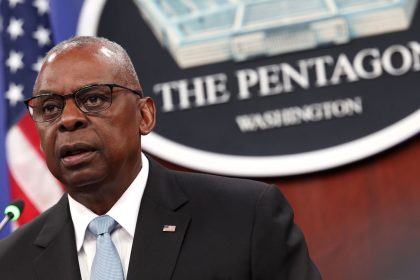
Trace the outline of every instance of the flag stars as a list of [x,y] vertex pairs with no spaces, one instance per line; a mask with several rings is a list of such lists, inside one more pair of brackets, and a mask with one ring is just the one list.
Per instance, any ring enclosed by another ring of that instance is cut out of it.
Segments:
[[50,31],[49,29],[45,28],[42,26],[38,26],[37,30],[33,33],[33,37],[37,40],[38,44],[38,46],[42,47],[47,45],[51,42],[49,37],[51,32]]
[[49,11],[49,5],[48,0],[35,0],[33,4],[33,6],[37,8],[38,12],[39,15],[43,15]]
[[17,72],[17,70],[21,69],[24,67],[23,60],[23,53],[21,52],[17,52],[13,50],[11,50],[9,54],[9,56],[6,61],[6,65],[9,67],[10,71],[10,72],[15,73]]
[[7,28],[7,32],[9,33],[12,40],[16,40],[18,37],[23,35],[24,33],[23,27],[24,21],[21,19],[17,19],[13,17],[12,17]]
[[38,57],[37,61],[33,64],[32,65],[32,70],[38,72],[39,72],[42,66],[43,61],[43,57],[39,56]]
[[21,4],[24,3],[24,0],[10,0],[8,1],[9,3],[9,7],[13,8],[16,7],[17,4]]
[[24,99],[23,89],[24,89],[23,85],[19,85],[14,83],[10,83],[9,86],[9,88],[5,95],[6,99],[10,100],[9,101],[10,106],[16,106],[17,103],[23,101]]

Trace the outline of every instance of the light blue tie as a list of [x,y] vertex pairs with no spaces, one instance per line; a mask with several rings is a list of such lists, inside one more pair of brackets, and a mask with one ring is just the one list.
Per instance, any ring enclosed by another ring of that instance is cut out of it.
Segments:
[[113,218],[107,215],[97,217],[90,222],[88,226],[89,231],[97,237],[96,246],[96,253],[93,262],[91,272],[91,280],[124,280],[124,276],[120,258],[110,235],[117,224]]

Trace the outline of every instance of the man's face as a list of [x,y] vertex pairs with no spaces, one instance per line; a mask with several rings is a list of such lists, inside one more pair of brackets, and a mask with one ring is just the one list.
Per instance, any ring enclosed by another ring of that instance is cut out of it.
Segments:
[[[37,127],[41,140],[41,145],[46,157],[48,167],[54,176],[65,185],[69,193],[94,191],[100,188],[113,188],[129,183],[141,168],[140,145],[140,134],[147,134],[154,127],[154,104],[149,98],[140,99],[137,95],[119,88],[114,88],[111,107],[99,113],[91,114],[85,114],[77,107],[73,98],[67,98],[61,117],[51,122],[37,123]],[[112,57],[106,56],[98,50],[102,47],[92,45],[81,48],[74,48],[47,60],[39,75],[35,89],[35,95],[45,92],[50,92],[62,95],[69,94],[86,85],[98,83],[113,83],[128,87],[135,87],[125,83],[118,76],[115,64],[112,64]]]

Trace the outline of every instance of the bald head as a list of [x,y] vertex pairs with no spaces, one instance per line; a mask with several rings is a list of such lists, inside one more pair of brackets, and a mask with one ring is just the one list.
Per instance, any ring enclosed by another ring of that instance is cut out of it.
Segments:
[[[67,40],[63,41],[51,49],[46,55],[43,62],[40,73],[42,72],[42,70],[61,56],[76,49],[80,50],[84,49],[92,55],[104,60],[113,65],[113,71],[115,76],[127,86],[135,88],[141,88],[136,71],[127,53],[120,45],[105,38],[100,37],[82,36],[74,37]],[[34,86],[34,94],[36,93],[39,82],[39,73]]]

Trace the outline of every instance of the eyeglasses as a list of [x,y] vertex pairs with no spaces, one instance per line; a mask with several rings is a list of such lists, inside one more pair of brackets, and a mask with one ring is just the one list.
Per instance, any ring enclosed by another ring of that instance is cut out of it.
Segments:
[[70,97],[74,99],[77,106],[83,113],[97,113],[108,109],[112,103],[112,94],[114,88],[120,88],[133,93],[143,98],[142,90],[135,90],[115,84],[91,84],[78,89],[72,93],[65,95],[61,95],[53,93],[43,93],[33,97],[29,98],[24,101],[32,118],[36,122],[51,122],[60,117],[66,104],[66,99]]

